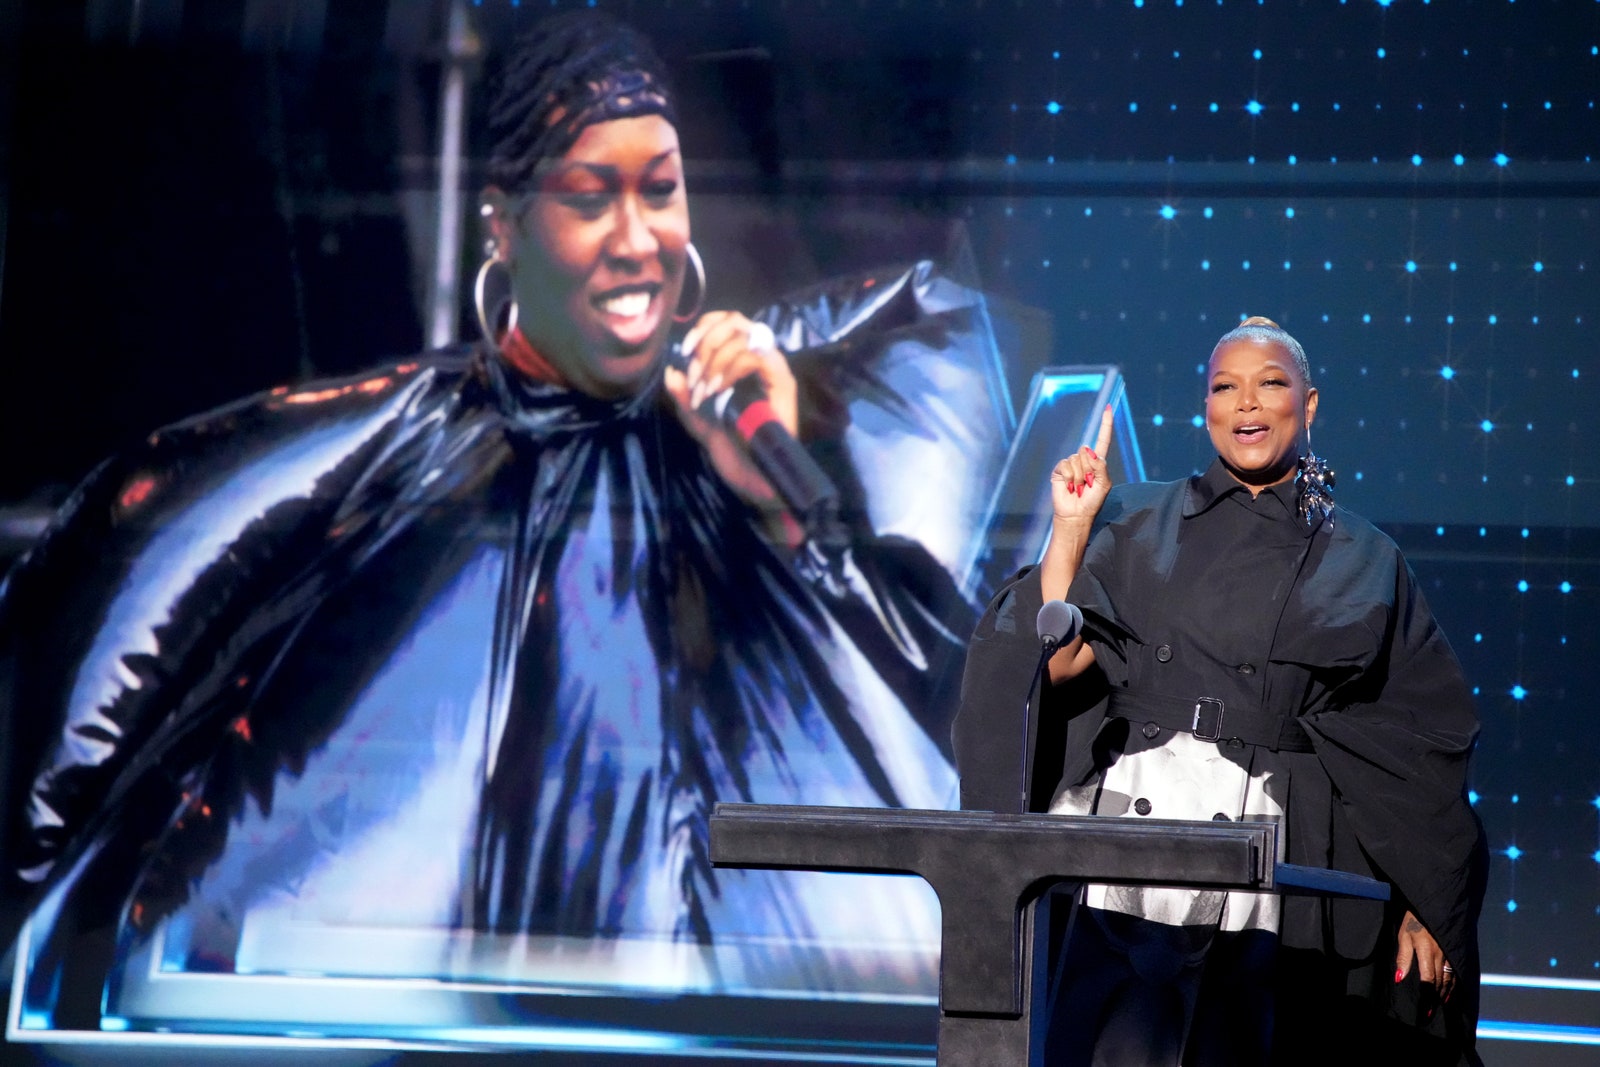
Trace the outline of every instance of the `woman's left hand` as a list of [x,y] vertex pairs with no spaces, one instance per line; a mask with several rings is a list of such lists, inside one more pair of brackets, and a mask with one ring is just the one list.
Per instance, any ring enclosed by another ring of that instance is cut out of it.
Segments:
[[1434,987],[1442,1000],[1448,1000],[1455,986],[1454,970],[1435,939],[1411,911],[1407,909],[1399,929],[1395,981],[1399,982],[1408,974],[1413,964],[1418,968],[1420,981]]
[[771,330],[734,311],[712,311],[701,316],[685,335],[682,348],[689,356],[687,372],[668,366],[663,382],[687,431],[703,446],[715,470],[732,489],[772,520],[787,513],[775,490],[755,465],[743,441],[720,420],[697,410],[702,402],[747,377],[758,376],[775,417],[792,435],[798,431],[797,383],[784,355],[772,342]]

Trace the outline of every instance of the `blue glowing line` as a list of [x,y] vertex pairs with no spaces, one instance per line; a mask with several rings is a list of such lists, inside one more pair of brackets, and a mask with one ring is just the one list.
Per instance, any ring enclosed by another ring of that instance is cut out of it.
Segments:
[[1478,1037],[1501,1040],[1587,1045],[1600,1045],[1600,1028],[1487,1020],[1480,1020],[1477,1030]]
[[1538,988],[1590,992],[1600,992],[1600,980],[1580,979],[1527,975],[1486,973],[1481,976],[1481,985],[1520,988]]
[[1102,374],[1073,374],[1071,375],[1053,375],[1044,378],[1041,384],[1041,400],[1051,400],[1063,393],[1097,392],[1102,386],[1106,377]]

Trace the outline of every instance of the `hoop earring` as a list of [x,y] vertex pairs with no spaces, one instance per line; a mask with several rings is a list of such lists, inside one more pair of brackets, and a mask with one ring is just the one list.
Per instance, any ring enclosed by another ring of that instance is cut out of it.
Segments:
[[[502,337],[516,329],[518,320],[518,304],[510,294],[509,271],[497,257],[492,241],[487,250],[487,256],[477,272],[474,287],[475,308],[480,329],[486,341],[493,346],[498,346]],[[497,265],[506,276],[503,286],[507,295],[493,302],[493,314],[489,310],[488,290],[490,277]],[[506,320],[503,328],[496,329],[502,317]]]
[[[674,322],[687,323],[698,317],[704,305],[706,294],[706,272],[701,258],[693,243],[689,242],[686,246],[687,259],[697,282],[696,298],[687,312],[675,310],[673,316]],[[680,306],[682,302],[680,294]]]

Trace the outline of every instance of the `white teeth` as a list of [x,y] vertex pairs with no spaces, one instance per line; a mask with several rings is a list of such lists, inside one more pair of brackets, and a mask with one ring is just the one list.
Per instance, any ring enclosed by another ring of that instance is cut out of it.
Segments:
[[648,292],[630,292],[609,298],[601,303],[601,308],[606,314],[628,318],[643,315],[649,308],[651,297]]

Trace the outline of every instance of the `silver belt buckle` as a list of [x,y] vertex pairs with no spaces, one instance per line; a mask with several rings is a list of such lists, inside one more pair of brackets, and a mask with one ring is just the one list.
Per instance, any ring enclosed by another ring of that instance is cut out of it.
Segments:
[[1220,698],[1203,697],[1196,700],[1192,724],[1192,734],[1196,739],[1209,742],[1219,741],[1222,737],[1222,724],[1224,713],[1224,704]]

